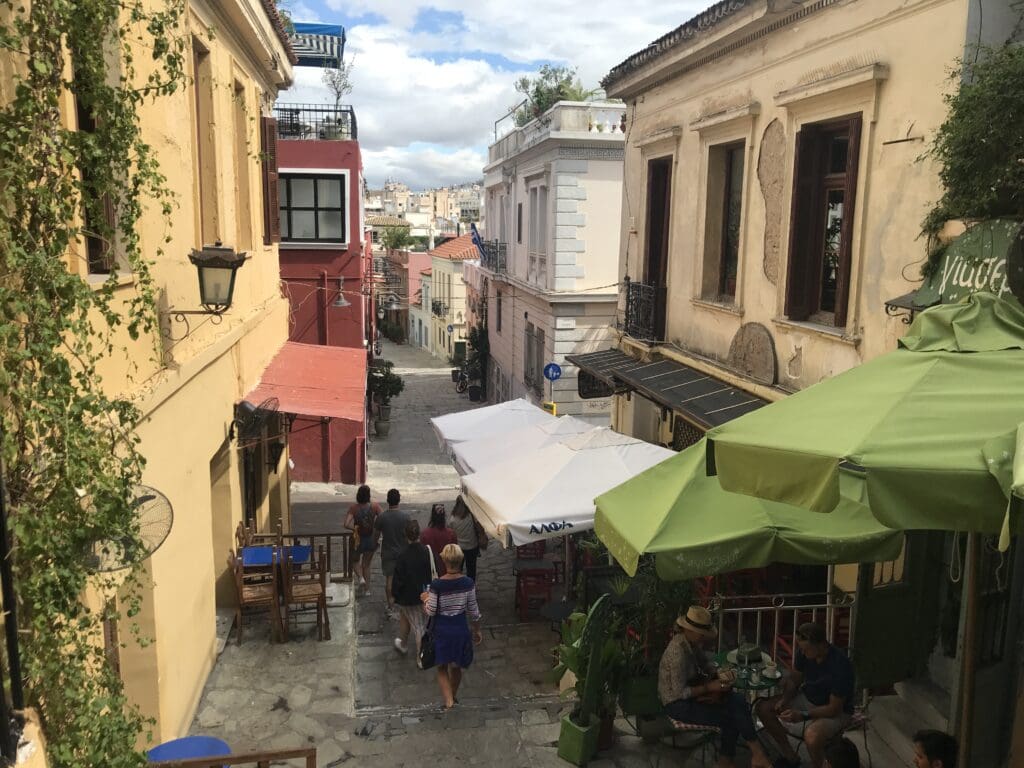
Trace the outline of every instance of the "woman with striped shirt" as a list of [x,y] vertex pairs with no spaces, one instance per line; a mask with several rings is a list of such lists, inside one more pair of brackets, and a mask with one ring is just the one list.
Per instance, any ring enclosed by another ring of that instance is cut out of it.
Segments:
[[445,711],[454,707],[463,672],[473,661],[473,645],[481,643],[480,616],[474,581],[462,574],[463,552],[457,544],[447,544],[441,552],[441,558],[446,568],[447,573],[432,582],[428,591],[422,596],[426,613],[434,618],[434,643],[438,682],[444,701]]

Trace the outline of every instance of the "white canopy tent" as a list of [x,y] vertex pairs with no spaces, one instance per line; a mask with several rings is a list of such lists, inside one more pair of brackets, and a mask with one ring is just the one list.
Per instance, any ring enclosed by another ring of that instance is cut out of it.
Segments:
[[497,463],[508,461],[518,456],[540,450],[572,436],[596,429],[593,424],[571,416],[564,416],[553,420],[537,423],[507,432],[483,437],[455,444],[452,451],[454,463],[460,476],[481,471]]
[[603,427],[569,437],[541,449],[523,454],[463,477],[463,498],[487,533],[507,546],[509,537],[515,546],[582,531],[594,527],[595,498],[649,468],[675,455],[673,451],[615,432],[609,428]]
[[491,406],[452,413],[432,418],[431,422],[442,448],[450,455],[455,444],[486,437],[495,437],[533,424],[548,423],[557,420],[554,416],[524,399],[516,399]]

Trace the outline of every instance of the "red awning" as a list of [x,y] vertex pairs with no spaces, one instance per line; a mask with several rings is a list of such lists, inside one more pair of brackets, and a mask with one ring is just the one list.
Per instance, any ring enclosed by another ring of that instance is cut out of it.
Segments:
[[364,349],[314,345],[287,341],[264,371],[261,381],[244,399],[255,405],[268,398],[278,398],[280,412],[298,415],[337,418],[363,423],[365,412],[366,371],[366,353]]

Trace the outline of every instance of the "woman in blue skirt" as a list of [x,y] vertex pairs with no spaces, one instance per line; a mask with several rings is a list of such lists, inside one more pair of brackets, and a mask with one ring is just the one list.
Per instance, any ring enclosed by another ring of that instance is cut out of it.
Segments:
[[447,544],[441,552],[441,559],[446,569],[446,574],[434,580],[423,597],[427,614],[434,618],[434,643],[438,682],[443,696],[445,711],[454,707],[463,672],[473,661],[473,647],[481,642],[480,617],[474,581],[462,573],[464,558],[461,548],[456,544]]

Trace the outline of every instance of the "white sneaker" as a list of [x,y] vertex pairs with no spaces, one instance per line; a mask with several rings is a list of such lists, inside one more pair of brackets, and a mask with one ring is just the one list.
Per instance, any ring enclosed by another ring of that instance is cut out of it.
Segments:
[[408,651],[406,647],[402,642],[401,639],[396,637],[393,644],[396,650],[403,655],[406,655]]

